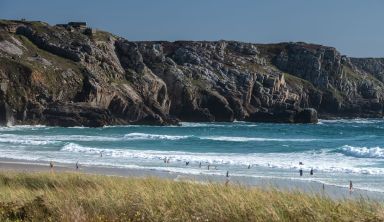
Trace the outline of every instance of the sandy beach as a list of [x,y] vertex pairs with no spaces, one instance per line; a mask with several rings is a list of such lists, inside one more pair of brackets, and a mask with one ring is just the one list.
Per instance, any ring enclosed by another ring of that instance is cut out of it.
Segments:
[[[384,200],[384,193],[359,189],[353,189],[353,192],[350,192],[348,186],[342,187],[324,184],[318,182],[302,180],[292,179],[271,178],[265,177],[253,178],[237,176],[233,176],[229,177],[230,183],[243,185],[244,186],[255,186],[266,189],[273,188],[284,191],[293,191],[304,192],[316,195],[324,195],[332,199],[346,199],[361,198],[383,202]],[[80,164],[80,168],[76,170],[75,164],[54,163],[54,172],[76,172],[88,174],[94,174],[110,176],[135,177],[156,177],[168,179],[176,181],[190,181],[202,183],[210,182],[219,183],[225,183],[227,178],[223,176],[213,175],[196,175],[177,173],[165,170],[136,169],[128,168],[120,168],[100,166],[89,166]],[[32,162],[9,159],[0,159],[0,172],[22,172],[26,173],[43,172],[50,172],[49,162]]]

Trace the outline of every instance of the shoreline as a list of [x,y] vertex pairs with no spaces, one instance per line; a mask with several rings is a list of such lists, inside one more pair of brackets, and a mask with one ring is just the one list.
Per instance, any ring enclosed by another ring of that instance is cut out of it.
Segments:
[[[382,192],[359,189],[354,188],[353,192],[350,193],[348,187],[343,187],[334,185],[330,185],[315,181],[301,180],[285,178],[257,177],[232,176],[229,179],[230,183],[237,184],[243,186],[252,186],[264,189],[276,189],[282,191],[294,191],[306,193],[313,195],[325,196],[335,200],[348,199],[358,199],[362,198],[382,202],[384,202],[384,193]],[[133,177],[137,178],[156,177],[176,181],[188,181],[200,183],[221,183],[225,184],[227,180],[226,176],[200,174],[200,175],[173,172],[165,170],[145,169],[123,168],[104,166],[93,166],[80,164],[79,170],[75,170],[75,164],[55,163],[54,172],[79,173],[98,175],[126,177],[127,178]],[[0,158],[0,173],[7,172],[33,173],[46,172],[50,172],[49,162],[27,161],[12,159],[8,159]]]
[[139,126],[162,127],[176,127],[181,126],[186,123],[189,124],[221,124],[219,123],[229,124],[239,122],[254,124],[284,124],[293,125],[302,124],[306,125],[317,124],[321,123],[323,121],[331,121],[348,120],[346,121],[355,120],[383,120],[384,116],[381,117],[377,116],[368,117],[366,116],[329,116],[325,115],[323,116],[319,116],[318,121],[314,123],[302,123],[280,122],[256,121],[243,120],[223,121],[191,121],[181,120],[176,124],[152,124],[148,123],[132,124],[114,124],[99,126],[86,126],[82,125],[68,126],[53,125],[36,123],[37,124],[31,124],[19,122],[17,123],[12,123],[10,122],[6,124],[0,125],[0,127],[23,127],[27,126],[34,127],[49,127],[72,128],[105,128],[109,127],[132,126]]

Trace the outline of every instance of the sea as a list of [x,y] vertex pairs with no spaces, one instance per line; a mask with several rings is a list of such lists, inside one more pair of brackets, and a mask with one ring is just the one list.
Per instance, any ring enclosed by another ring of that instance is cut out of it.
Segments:
[[[132,169],[146,169],[196,175],[215,175],[225,177],[228,171],[233,176],[252,178],[273,178],[306,181],[314,181],[347,188],[352,180],[355,188],[372,191],[384,192],[384,119],[339,119],[337,120],[320,120],[318,124],[286,124],[239,122],[227,123],[183,123],[179,126],[141,126],[137,125],[121,126],[108,126],[100,128],[74,127],[69,128],[42,126],[22,126],[0,127],[0,158],[19,161],[43,163],[49,161],[66,164],[74,164],[78,161],[81,165],[89,167],[96,166]],[[314,175],[309,175],[312,168]],[[301,168],[303,175],[298,174]]]

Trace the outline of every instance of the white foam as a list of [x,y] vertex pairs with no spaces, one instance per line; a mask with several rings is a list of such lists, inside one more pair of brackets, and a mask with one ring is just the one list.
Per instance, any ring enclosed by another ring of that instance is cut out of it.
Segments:
[[384,158],[384,149],[379,147],[373,147],[369,148],[365,147],[357,147],[346,145],[341,148],[342,153],[355,157],[364,158]]
[[[329,152],[327,149],[320,152],[283,153],[253,153],[249,154],[229,153],[199,153],[176,151],[139,150],[127,149],[102,149],[98,148],[81,146],[74,143],[69,143],[62,148],[61,151],[68,152],[91,154],[99,155],[102,151],[104,156],[119,159],[132,158],[140,162],[140,160],[160,160],[165,157],[170,158],[172,162],[184,162],[188,161],[192,163],[203,163],[219,165],[238,166],[242,168],[250,164],[256,166],[288,170],[297,169],[302,168],[308,170],[312,168],[324,172],[352,173],[361,174],[384,174],[384,169],[371,166],[374,161],[347,157],[340,153]],[[298,162],[303,162],[305,165],[299,165]]]
[[189,136],[168,135],[151,134],[139,133],[128,133],[130,134],[126,134],[124,137],[125,140],[176,140],[185,139],[189,137]]
[[218,124],[213,122],[209,123],[210,122],[206,123],[192,122],[181,122],[181,126],[184,127],[221,127],[226,126],[222,124]]
[[0,143],[9,143],[14,144],[31,145],[42,145],[55,144],[59,142],[59,141],[46,140],[30,139],[12,138],[4,138],[0,137]]
[[25,130],[39,130],[44,129],[44,130],[52,128],[53,127],[48,127],[44,125],[16,125],[14,126],[0,127],[0,132],[16,131]]
[[62,141],[118,141],[123,139],[122,137],[104,136],[99,136],[77,135],[56,135],[52,136],[42,135],[28,135],[8,134],[0,134],[0,142],[11,142],[18,143],[18,141],[43,141],[40,143],[35,144],[38,145],[51,144],[56,143]]
[[239,121],[235,121],[232,123],[222,124],[215,122],[202,123],[196,122],[181,122],[181,127],[186,127],[190,128],[199,127],[225,127],[229,128],[236,127],[254,127],[259,126],[255,124],[250,122]]
[[369,119],[358,118],[354,119],[343,119],[325,120],[323,119],[319,120],[319,124],[330,123],[335,123],[352,124],[371,124],[380,123],[384,123],[384,119]]

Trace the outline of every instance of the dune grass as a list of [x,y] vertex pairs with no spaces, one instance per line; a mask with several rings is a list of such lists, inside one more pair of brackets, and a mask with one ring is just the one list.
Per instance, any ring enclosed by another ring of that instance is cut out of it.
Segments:
[[188,182],[175,182],[170,180],[155,178],[130,178],[89,175],[73,173],[29,173],[2,172],[0,176],[0,221],[384,221],[384,206],[380,203],[364,200],[344,200],[336,201],[326,197],[312,195],[295,192],[282,192],[274,189],[266,190],[235,185],[227,185],[213,183],[203,184]]

